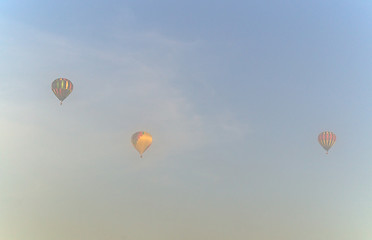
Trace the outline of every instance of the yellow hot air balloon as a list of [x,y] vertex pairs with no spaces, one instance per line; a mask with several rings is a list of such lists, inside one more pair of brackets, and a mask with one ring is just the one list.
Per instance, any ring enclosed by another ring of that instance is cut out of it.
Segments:
[[131,141],[135,149],[140,153],[140,157],[142,158],[142,154],[149,148],[152,142],[152,137],[149,133],[142,131],[141,132],[137,132],[132,135]]

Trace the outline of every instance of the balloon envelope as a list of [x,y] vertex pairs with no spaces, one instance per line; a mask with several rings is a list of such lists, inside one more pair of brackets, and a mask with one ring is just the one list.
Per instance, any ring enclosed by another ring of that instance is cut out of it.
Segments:
[[318,140],[320,144],[327,152],[328,154],[328,151],[334,144],[336,140],[336,135],[332,132],[328,131],[324,131],[318,135]]
[[137,132],[132,135],[131,141],[135,149],[139,152],[141,157],[142,157],[142,155],[150,146],[152,142],[152,137],[149,133],[142,131],[138,132]]
[[61,105],[62,103],[62,101],[71,93],[73,89],[73,85],[71,81],[65,78],[58,78],[52,82],[52,84],[51,88],[53,92],[60,101]]

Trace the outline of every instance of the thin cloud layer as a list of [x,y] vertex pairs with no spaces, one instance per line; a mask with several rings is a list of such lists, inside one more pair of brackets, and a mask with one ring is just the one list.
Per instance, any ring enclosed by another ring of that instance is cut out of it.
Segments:
[[[198,113],[195,108],[196,102],[192,95],[187,96],[175,83],[179,77],[179,60],[185,51],[192,49],[195,43],[184,43],[167,38],[153,32],[134,35],[121,43],[117,42],[113,46],[98,50],[95,46],[82,45],[76,40],[54,35],[37,30],[27,29],[26,34],[30,36],[29,41],[33,41],[33,48],[23,42],[18,43],[11,43],[23,56],[19,64],[29,64],[27,70],[30,74],[28,78],[24,78],[23,82],[18,80],[11,88],[14,94],[18,91],[18,85],[25,93],[22,100],[12,99],[21,105],[21,101],[27,101],[25,108],[32,108],[33,113],[26,114],[33,117],[47,118],[56,123],[63,118],[55,114],[47,113],[45,106],[49,112],[51,106],[47,102],[56,102],[50,90],[50,82],[58,77],[68,77],[74,84],[74,91],[65,102],[64,108],[68,108],[72,111],[68,118],[64,119],[68,122],[84,122],[83,128],[89,126],[97,132],[105,132],[109,134],[113,132],[121,132],[123,136],[131,131],[135,131],[143,129],[152,133],[158,148],[163,152],[181,152],[191,148],[197,148],[207,144],[210,139],[232,135],[230,131],[239,132],[245,132],[240,129],[231,129],[231,122],[239,122],[230,112],[227,116],[227,111],[221,111],[220,115],[211,117]],[[14,33],[15,38],[20,37],[20,31],[27,28],[19,25],[19,31]],[[133,50],[128,47],[122,48],[118,45],[137,45],[137,49]],[[61,69],[52,75],[52,70]],[[54,58],[54,63],[46,62]],[[28,125],[28,120],[24,119],[24,124]],[[43,65],[46,71],[40,71]],[[18,111],[29,111],[26,109]],[[34,61],[29,60],[34,57]],[[41,72],[40,76],[36,75]]]

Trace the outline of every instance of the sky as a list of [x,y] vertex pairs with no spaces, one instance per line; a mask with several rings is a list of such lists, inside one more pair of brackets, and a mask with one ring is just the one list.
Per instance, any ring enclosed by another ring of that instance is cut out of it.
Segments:
[[[0,238],[10,240],[207,240],[247,240],[370,240],[372,236],[372,152],[371,99],[372,81],[372,2],[359,0],[347,1],[289,1],[255,0],[209,1],[125,0],[90,1],[2,0],[0,7]],[[51,90],[52,81],[61,77],[68,78],[74,85],[74,90],[61,106]],[[150,132],[154,142],[141,159],[130,141],[131,135],[138,131]],[[321,131],[333,131],[337,136],[337,141],[327,155],[316,139]]]

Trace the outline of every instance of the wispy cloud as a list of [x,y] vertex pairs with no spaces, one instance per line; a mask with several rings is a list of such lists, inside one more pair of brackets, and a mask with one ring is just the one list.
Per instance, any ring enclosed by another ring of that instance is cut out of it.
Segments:
[[[226,109],[222,109],[217,115],[204,115],[195,111],[198,101],[178,87],[174,81],[181,77],[179,70],[183,54],[199,45],[195,42],[184,42],[167,37],[153,31],[133,33],[129,36],[121,33],[125,37],[120,38],[117,32],[114,40],[108,46],[101,44],[101,48],[96,45],[83,44],[76,39],[57,35],[30,28],[26,26],[18,26],[19,32],[13,33],[16,38],[20,37],[20,32],[25,33],[29,36],[27,41],[9,43],[23,55],[23,61],[28,60],[31,65],[27,70],[30,74],[27,79],[17,79],[17,85],[13,87],[13,99],[19,97],[15,88],[24,86],[20,82],[25,81],[27,87],[26,96],[31,104],[45,104],[45,101],[54,101],[51,97],[50,84],[54,77],[69,77],[75,85],[74,91],[66,101],[66,107],[72,108],[75,114],[71,117],[89,126],[97,132],[118,131],[126,135],[129,131],[144,130],[151,132],[154,136],[154,146],[164,153],[181,152],[191,148],[199,148],[218,137],[241,134],[245,132],[245,126],[240,124],[233,114]],[[44,119],[48,114],[44,109],[33,107],[34,114]],[[48,116],[47,118],[59,121],[57,116]],[[10,77],[16,78],[19,76],[8,73]],[[15,53],[7,52],[13,58]],[[53,65],[48,61],[53,59]],[[26,119],[23,124],[29,124]],[[31,111],[24,108],[25,112]],[[56,71],[53,76],[52,70]]]

